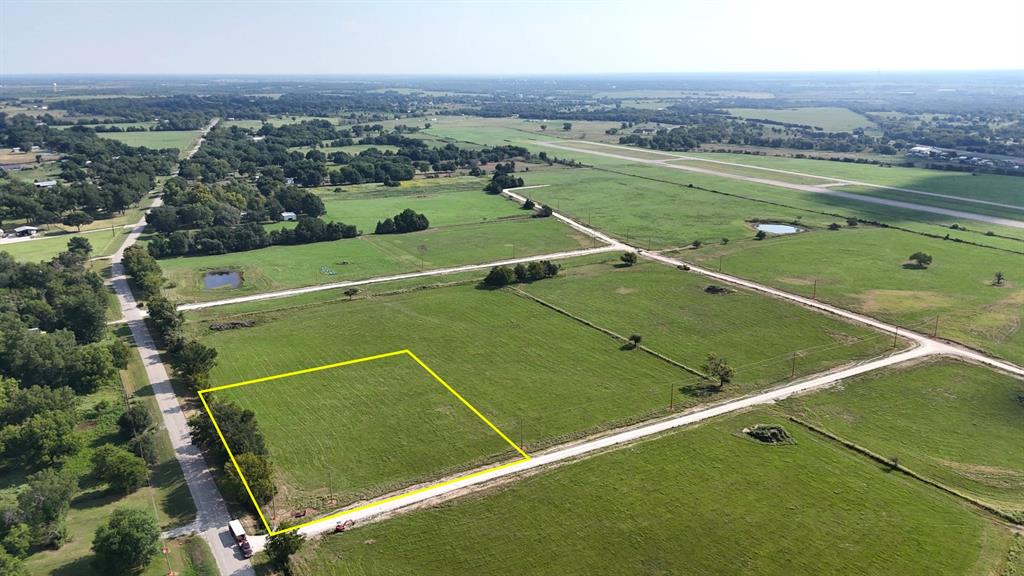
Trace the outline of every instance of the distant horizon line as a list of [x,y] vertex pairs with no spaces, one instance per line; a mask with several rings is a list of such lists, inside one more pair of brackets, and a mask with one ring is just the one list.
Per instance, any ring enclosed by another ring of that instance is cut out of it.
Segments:
[[873,70],[863,69],[802,71],[798,70],[756,71],[693,71],[671,72],[532,72],[486,73],[459,72],[453,73],[416,73],[410,72],[370,73],[320,72],[299,73],[291,72],[203,72],[199,73],[183,72],[30,72],[0,73],[0,78],[76,77],[152,78],[157,77],[187,78],[191,77],[300,78],[374,78],[378,79],[395,78],[540,78],[567,77],[571,78],[630,77],[715,76],[740,75],[755,76],[778,75],[854,74],[869,75],[904,74],[934,74],[953,73],[958,74],[1015,73],[1024,74],[1024,68],[993,68],[989,69],[907,69]]

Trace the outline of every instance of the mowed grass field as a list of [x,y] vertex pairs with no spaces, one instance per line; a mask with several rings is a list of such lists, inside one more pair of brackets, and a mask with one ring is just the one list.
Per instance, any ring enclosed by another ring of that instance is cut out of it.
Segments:
[[744,290],[737,290],[724,295],[707,294],[704,289],[714,282],[658,263],[643,261],[632,267],[619,267],[617,259],[571,268],[556,280],[528,285],[523,290],[580,317],[624,336],[641,334],[645,346],[698,370],[708,353],[717,353],[727,358],[737,372],[731,390],[751,391],[776,382],[834,367],[838,363],[882,354],[892,349],[893,340],[891,336]]
[[901,464],[929,478],[986,501],[995,507],[1024,516],[1024,452],[1021,448],[1021,439],[1024,435],[1024,408],[1019,400],[1024,393],[1024,381],[985,368],[952,360],[932,360],[916,366],[903,366],[846,381],[839,388],[784,401],[782,409],[885,457],[898,457]]
[[201,133],[201,130],[182,130],[180,131],[156,131],[134,132],[115,132],[99,133],[99,136],[120,141],[131,146],[159,149],[174,148],[181,152],[182,158],[194,146]]
[[233,401],[255,412],[280,476],[278,483],[281,490],[273,509],[282,514],[295,507],[316,506],[331,495],[343,503],[410,484],[414,480],[435,476],[495,454],[514,457],[513,448],[407,354],[401,355],[213,392],[207,398]]
[[[870,462],[763,409],[727,417],[609,453],[601,454],[483,493],[329,537],[302,552],[295,563],[301,576],[456,574],[585,576],[590,575],[683,574],[812,575],[827,574],[898,575],[997,574],[1004,568],[1012,533],[946,494],[897,474],[888,474]],[[797,443],[768,447],[743,436],[741,429],[756,424],[783,424]]]
[[42,238],[35,240],[13,243],[0,243],[0,251],[9,252],[17,261],[34,262],[48,260],[60,253],[67,250],[68,241],[73,237],[80,236],[89,240],[93,248],[93,256],[108,256],[115,252],[130,231],[126,228],[117,228],[113,233],[107,232],[98,232],[90,234],[71,234]]
[[[757,390],[790,375],[792,353],[798,351],[797,375],[884,352],[891,346],[891,339],[752,294],[738,293],[715,297],[704,294],[698,281],[670,268],[656,269],[653,264],[618,270],[603,262],[571,266],[564,276],[527,287],[589,319],[629,334],[632,329],[645,334],[654,348],[676,360],[698,365],[709,351],[724,353],[740,370],[734,383],[717,393],[709,392],[692,373],[638,350],[621,350],[622,342],[509,290],[487,291],[464,285],[386,295],[379,293],[349,301],[309,297],[293,307],[289,302],[263,303],[257,313],[240,313],[230,307],[189,315],[189,332],[220,351],[213,386],[406,348],[411,349],[515,441],[533,449],[615,425]],[[333,399],[334,390],[344,394],[346,387],[326,388],[323,393],[302,395],[326,406],[326,413],[313,408],[307,425],[286,428],[303,410],[283,401],[278,387],[259,390],[269,395],[256,414],[268,426],[282,429],[274,453],[286,453],[295,466],[321,470],[321,457],[328,463],[338,459],[320,442],[334,432],[319,432],[321,423],[344,420],[344,404],[357,399]],[[379,415],[380,423],[341,428],[351,440],[336,443],[338,451],[355,446],[345,458],[376,458],[381,426],[402,428],[401,438],[419,436],[417,420]],[[322,495],[328,480],[322,472],[296,473],[291,482]],[[239,318],[253,320],[255,327],[219,332],[208,330],[206,322]],[[417,462],[401,463],[410,482],[433,471],[451,468],[444,461],[421,470]],[[508,453],[500,444],[497,451],[459,451],[464,464]],[[371,382],[365,396],[393,403],[396,395]],[[240,401],[258,384],[228,391]],[[394,487],[388,476],[373,485],[381,490]],[[741,345],[740,333],[758,345]]]
[[440,227],[485,222],[516,217],[528,218],[533,212],[522,210],[517,204],[502,197],[487,194],[481,191],[487,180],[471,177],[452,178],[410,181],[401,187],[391,188],[376,184],[350,187],[318,189],[318,194],[324,202],[327,213],[325,218],[355,225],[365,233],[372,233],[377,222],[397,214],[407,208],[426,215],[432,227]]
[[[317,188],[327,211],[325,218],[356,225],[364,234],[360,238],[293,246],[276,246],[254,251],[212,256],[165,259],[160,262],[171,285],[168,294],[181,301],[200,301],[254,293],[391,274],[556,252],[594,246],[594,242],[553,219],[530,218],[529,213],[505,198],[484,193],[481,179],[465,177],[408,181],[395,189],[376,184]],[[379,236],[372,234],[377,222],[397,214],[407,207],[428,216],[432,228],[422,232]],[[236,270],[243,274],[243,286],[203,290],[202,277],[210,270]],[[289,221],[267,226],[273,228],[294,226]]]
[[[1019,363],[1024,360],[1024,334],[1020,329],[1024,311],[1024,256],[910,235],[900,231],[870,227],[832,231],[824,230],[759,240],[745,239],[725,245],[709,245],[698,250],[681,251],[680,257],[715,268],[721,263],[723,271],[806,296],[816,294],[818,299],[931,334],[938,316],[937,335],[969,344]],[[905,266],[910,255],[919,250],[933,256],[933,263],[926,270]],[[996,271],[1003,271],[1007,278],[1003,286],[992,285]]]
[[[369,234],[357,238],[293,246],[274,246],[258,250],[221,255],[178,258],[159,260],[164,274],[170,281],[165,293],[179,301],[205,301],[276,290],[476,263],[590,247],[594,244],[553,219],[526,219],[463,225],[432,229],[416,233],[377,236]],[[205,291],[202,287],[203,276],[209,270],[235,270],[241,272],[244,283],[238,288],[219,288]]]
[[819,127],[828,132],[850,132],[857,128],[873,129],[877,126],[866,117],[847,108],[835,107],[800,107],[798,108],[776,109],[742,108],[730,108],[726,109],[729,114],[742,118],[767,120],[795,124],[801,124]]

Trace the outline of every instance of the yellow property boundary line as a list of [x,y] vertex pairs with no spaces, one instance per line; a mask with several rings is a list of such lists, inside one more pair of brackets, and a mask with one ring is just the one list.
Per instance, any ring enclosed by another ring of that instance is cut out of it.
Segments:
[[[258,513],[267,533],[271,536],[296,530],[314,524],[337,518],[378,505],[508,467],[531,459],[531,457],[509,438],[504,433],[411,351],[407,349],[360,358],[279,374],[201,390],[198,395],[244,486]],[[271,528],[259,504],[254,497],[249,485],[206,400],[205,394],[273,380],[391,357],[405,354],[412,359],[511,446],[522,458],[514,461],[438,483],[349,509],[324,517],[276,531]]]

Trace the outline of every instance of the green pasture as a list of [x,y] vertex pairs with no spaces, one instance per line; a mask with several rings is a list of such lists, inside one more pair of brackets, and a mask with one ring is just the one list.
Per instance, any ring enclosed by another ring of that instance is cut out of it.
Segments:
[[[1024,206],[1024,186],[1018,177],[983,174],[973,175],[969,173],[851,163],[846,162],[738,154],[712,153],[685,153],[696,157],[798,172],[826,177],[853,180],[885,186],[891,186]],[[926,196],[914,196],[924,202]]]
[[35,240],[13,243],[0,243],[0,251],[8,252],[18,261],[41,261],[48,260],[67,249],[68,242],[72,237],[80,236],[87,239],[93,247],[93,256],[108,256],[114,253],[131,230],[119,227],[112,232],[99,232],[88,234],[64,234],[42,238]]
[[[1024,311],[1024,256],[935,239],[919,237],[895,230],[862,226],[856,229],[826,230],[757,240],[747,238],[724,245],[714,244],[680,253],[680,257],[714,268],[721,264],[723,271],[806,296],[814,294],[823,301],[926,332],[937,330],[938,335],[968,344],[1017,362],[1024,360],[1024,334],[1019,329]],[[921,250],[934,258],[933,263],[927,269],[917,269],[907,264],[910,254]],[[1001,270],[1007,277],[1003,286],[994,285],[994,273]]]
[[[406,348],[413,351],[517,442],[519,437],[531,448],[655,414],[763,389],[778,378],[789,378],[793,353],[798,351],[797,375],[883,352],[892,345],[889,335],[873,338],[869,332],[752,294],[736,293],[716,297],[704,294],[700,286],[672,268],[617,270],[593,257],[567,267],[566,276],[542,281],[525,289],[548,295],[553,303],[610,329],[642,333],[654,349],[678,361],[699,365],[709,351],[722,353],[739,369],[735,382],[718,391],[710,390],[691,372],[639,350],[623,350],[622,342],[509,290],[489,291],[466,285],[418,290],[412,285],[392,287],[399,293],[368,292],[350,301],[329,293],[189,314],[189,333],[221,351],[212,384],[217,385]],[[254,327],[220,332],[208,330],[207,323],[241,318],[255,322]],[[740,346],[740,333],[759,342],[757,347]],[[295,410],[280,408],[282,416],[270,416],[272,424]],[[666,309],[664,297],[678,306]],[[606,305],[600,300],[615,300],[618,304]],[[492,339],[501,345],[480,345]],[[656,310],[660,305],[664,312],[659,320]],[[771,335],[772,327],[786,335]],[[531,370],[522,369],[527,357]]]
[[985,368],[952,360],[931,360],[921,365],[896,367],[843,382],[840,388],[785,401],[784,410],[885,457],[897,457],[900,463],[923,475],[1009,512],[1024,513],[1024,450],[1020,450],[1020,440],[1024,432],[1024,408],[1018,398],[1024,394],[1024,381]]
[[[566,465],[513,483],[326,539],[302,552],[296,563],[300,576],[451,574],[534,575],[738,574],[779,576],[833,574],[891,575],[993,574],[1003,570],[1013,533],[949,496],[899,474],[889,474],[867,460],[762,409],[735,415]],[[796,444],[767,446],[745,437],[740,430],[755,424],[781,424],[793,435]]]
[[768,120],[796,124],[803,124],[822,128],[825,132],[850,132],[857,128],[873,129],[877,126],[866,117],[847,108],[835,107],[801,107],[785,109],[733,108],[725,109],[729,114],[742,118]]
[[197,130],[183,130],[180,131],[115,132],[100,133],[99,136],[120,141],[131,146],[159,149],[174,148],[179,150],[183,158],[195,144],[196,140],[200,137],[201,131]]
[[725,294],[707,294],[704,289],[712,284],[708,279],[645,260],[631,267],[622,267],[617,259],[568,269],[563,277],[526,286],[525,291],[571,313],[625,336],[640,334],[646,346],[693,368],[699,368],[709,352],[725,356],[736,371],[734,382],[730,387],[745,391],[758,389],[768,384],[822,371],[841,363],[885,353],[893,348],[893,337],[752,292],[738,290]]
[[[592,242],[553,219],[527,219],[489,222],[430,229],[422,232],[378,236],[369,233],[358,238],[291,246],[274,246],[258,250],[220,255],[163,259],[160,264],[171,284],[165,293],[180,301],[202,301],[283,289],[467,264],[482,263],[508,258],[550,253],[593,246]],[[202,290],[202,277],[209,270],[236,270],[242,273],[243,285],[236,289]]]
[[[206,395],[217,400],[229,400],[254,411],[279,474],[280,497],[273,507],[279,514],[317,504],[315,498],[334,498],[341,503],[372,496],[411,484],[415,480],[441,475],[487,456],[498,455],[515,458],[513,448],[410,357],[404,354],[215,392]],[[339,356],[335,361],[350,360]]]
[[327,210],[326,219],[336,220],[355,225],[366,234],[372,233],[377,222],[393,216],[408,208],[427,216],[432,227],[441,227],[521,217],[529,218],[532,213],[524,210],[515,203],[501,196],[487,194],[481,191],[480,180],[473,179],[449,188],[441,186],[405,188],[401,196],[382,196],[367,198],[358,193],[354,194],[343,188],[337,193],[329,191],[320,194]]

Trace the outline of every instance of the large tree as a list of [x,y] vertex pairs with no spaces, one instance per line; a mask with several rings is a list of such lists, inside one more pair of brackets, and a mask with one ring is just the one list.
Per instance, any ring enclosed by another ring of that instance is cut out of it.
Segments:
[[145,460],[124,449],[109,444],[105,444],[97,449],[92,456],[92,474],[96,477],[104,480],[116,492],[127,494],[133,492],[147,483],[148,479],[148,470]]
[[160,529],[153,515],[141,509],[119,508],[111,513],[106,524],[100,526],[96,531],[92,546],[97,566],[103,570],[116,575],[131,574],[145,567],[159,552]]
[[[235,460],[241,469],[252,495],[261,506],[269,501],[277,494],[277,487],[274,481],[274,471],[272,463],[266,456],[247,453],[236,455]],[[238,475],[237,471],[231,461],[224,464],[224,481],[226,486],[231,492],[232,497],[241,502],[249,502],[248,494]]]
[[76,488],[77,482],[73,476],[53,468],[48,468],[28,477],[27,485],[18,496],[18,512],[22,520],[32,528],[33,543],[43,545],[59,545],[63,539],[63,520],[69,508],[71,498]]
[[31,468],[37,468],[54,463],[74,454],[79,450],[81,443],[74,433],[79,418],[71,411],[49,411],[33,416],[17,427],[8,435],[7,453],[19,457],[22,463]]
[[171,358],[171,364],[175,371],[182,380],[193,388],[198,389],[206,385],[210,371],[216,366],[217,351],[213,348],[196,341],[187,341]]
[[717,387],[721,388],[726,384],[730,383],[734,375],[734,371],[732,367],[728,365],[726,359],[711,352],[707,357],[705,362],[701,368],[706,375],[717,382]]
[[[208,400],[210,409],[214,414],[226,441],[234,453],[263,455],[267,454],[264,436],[260,430],[253,411],[248,409],[244,409],[234,402],[219,400],[215,397]],[[189,420],[193,441],[216,456],[220,466],[227,460],[227,454],[212,422],[205,411]]]

